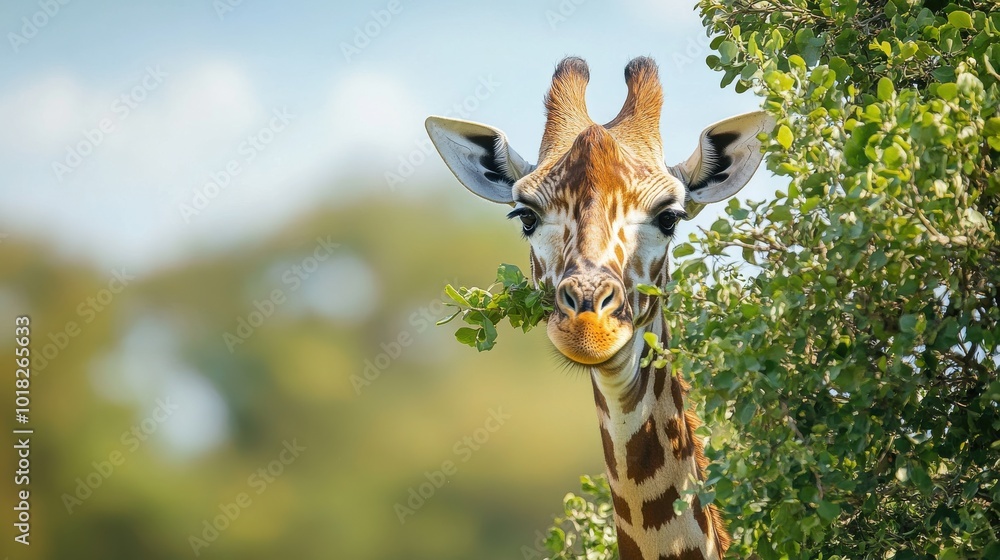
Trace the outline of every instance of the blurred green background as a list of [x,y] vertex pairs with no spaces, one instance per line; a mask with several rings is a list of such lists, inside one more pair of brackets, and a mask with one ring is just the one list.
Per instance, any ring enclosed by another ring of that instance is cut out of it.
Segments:
[[[603,472],[591,387],[585,376],[560,365],[541,328],[524,336],[505,329],[495,350],[481,355],[453,340],[454,326],[436,327],[443,284],[486,285],[504,261],[526,268],[527,248],[502,208],[475,198],[457,183],[427,144],[422,121],[430,113],[465,118],[500,126],[526,160],[534,161],[544,122],[542,100],[555,64],[567,54],[583,56],[592,66],[588,105],[595,122],[611,121],[625,97],[623,66],[636,55],[658,59],[666,97],[662,127],[668,163],[686,160],[705,125],[758,106],[758,99],[719,89],[719,77],[704,66],[709,42],[690,0],[460,2],[197,0],[144,2],[13,0],[0,5],[0,69],[0,334],[0,355],[7,382],[0,390],[0,462],[3,557],[32,559],[320,558],[421,560],[533,558],[530,551],[582,474]],[[14,436],[14,318],[32,319],[31,546],[15,544]],[[413,491],[431,494],[432,481],[441,484],[414,512],[401,514]],[[707,210],[677,230],[682,238],[719,214]],[[760,176],[743,194],[760,200],[773,186]],[[445,484],[436,472],[452,462]]]
[[[32,317],[33,351],[55,354],[33,377],[32,511],[34,518],[30,555],[12,548],[22,558],[104,558],[185,558],[197,548],[207,558],[518,558],[546,526],[580,473],[602,470],[589,383],[578,375],[561,373],[540,329],[524,337],[508,330],[488,356],[454,342],[450,328],[429,326],[423,317],[441,309],[439,292],[445,281],[488,283],[496,263],[511,260],[518,234],[476,208],[471,215],[427,202],[418,204],[367,203],[307,215],[265,243],[232,251],[224,258],[201,258],[131,282],[100,312],[77,314],[78,305],[106,290],[111,275],[82,263],[59,259],[40,245],[7,241],[0,245],[5,318],[23,311]],[[223,337],[276,288],[288,298],[231,354]],[[447,459],[458,471],[402,524],[396,509]],[[243,491],[253,500],[207,548],[192,545],[189,535],[204,538],[203,520],[212,520]],[[329,236],[341,246],[296,289],[281,279],[285,271],[314,255],[317,238]],[[510,417],[481,444],[463,442],[484,427],[492,409]],[[286,440],[306,449],[283,465],[272,467],[273,483],[255,471],[279,460]],[[59,336],[68,320],[79,324],[80,332],[55,353]],[[0,353],[13,356],[12,325]],[[2,503],[13,504],[12,485],[2,485]],[[10,446],[4,446],[3,465],[14,463]],[[366,361],[385,368],[365,376]],[[4,543],[12,543],[13,529],[5,523]],[[4,415],[4,428],[15,429],[11,414]],[[393,229],[372,227],[373,222],[393,224]],[[111,466],[116,450],[124,459]]]

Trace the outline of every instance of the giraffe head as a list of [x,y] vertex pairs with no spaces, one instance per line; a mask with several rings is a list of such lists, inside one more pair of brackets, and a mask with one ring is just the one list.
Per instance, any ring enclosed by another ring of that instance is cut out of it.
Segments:
[[663,160],[659,120],[663,97],[655,63],[649,58],[635,58],[624,68],[628,94],[620,113],[606,125],[595,124],[588,115],[584,98],[590,70],[581,58],[566,58],[557,66],[545,103],[547,117],[537,165],[529,164],[510,147],[505,134],[496,128],[472,122],[436,117],[427,118],[426,126],[431,139],[449,168],[470,191],[488,200],[513,206],[509,218],[518,218],[530,247],[531,273],[536,284],[546,283],[555,288],[555,309],[546,326],[551,341],[566,358],[581,365],[600,365],[630,351],[636,331],[651,321],[660,306],[636,289],[639,284],[664,285],[668,279],[668,249],[677,221],[695,216],[703,205],[725,199],[739,191],[755,172],[762,158],[758,134],[772,129],[774,121],[763,112],[748,113],[713,124],[701,134],[698,149],[683,163],[668,167]]

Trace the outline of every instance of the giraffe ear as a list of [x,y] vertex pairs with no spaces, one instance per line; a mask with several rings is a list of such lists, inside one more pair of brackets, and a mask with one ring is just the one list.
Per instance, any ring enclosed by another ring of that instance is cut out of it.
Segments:
[[431,116],[425,122],[426,129],[434,145],[444,161],[460,182],[473,193],[490,201],[509,204],[513,203],[512,189],[513,183],[535,168],[518,155],[509,145],[505,134],[498,129],[474,122]]
[[688,191],[688,213],[692,216],[706,204],[721,201],[735,194],[746,185],[758,167],[763,157],[757,135],[762,132],[770,132],[775,124],[774,119],[764,111],[757,111],[733,117],[711,125],[702,132],[698,149],[684,162],[668,170],[686,184]]

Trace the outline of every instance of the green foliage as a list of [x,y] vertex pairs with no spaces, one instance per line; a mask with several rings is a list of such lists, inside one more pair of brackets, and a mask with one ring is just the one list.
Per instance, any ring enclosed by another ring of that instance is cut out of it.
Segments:
[[[686,257],[664,291],[670,339],[665,348],[651,339],[652,359],[670,363],[694,383],[693,400],[707,424],[700,429],[711,462],[698,495],[720,506],[735,538],[729,557],[770,559],[1000,558],[1000,247],[996,233],[1000,210],[1000,175],[994,165],[1000,155],[1000,11],[995,2],[896,0],[702,0],[698,3],[718,54],[706,59],[739,92],[754,89],[778,123],[771,137],[764,139],[769,171],[788,179],[788,188],[768,203],[729,201],[726,218],[673,250],[675,258]],[[555,558],[597,558],[612,546],[613,530],[594,531],[601,502],[573,501],[573,531],[551,530],[552,552],[564,553],[571,535],[595,556],[577,552]],[[733,249],[743,256],[734,264]]]
[[[525,333],[549,315],[552,309],[552,293],[547,288],[535,289],[517,266],[502,263],[497,271],[496,282],[485,289],[461,287],[457,289],[449,284],[443,289],[451,301],[448,305],[458,309],[454,314],[437,324],[446,324],[461,314],[464,322],[474,327],[461,327],[454,333],[459,342],[474,347],[479,351],[488,351],[494,347],[498,333],[496,327],[505,317],[513,328],[520,327]],[[498,287],[499,292],[493,292]]]
[[[1000,13],[994,3],[830,0],[701,0],[700,7],[719,54],[707,60],[739,91],[754,89],[778,123],[772,138],[766,139],[767,168],[790,181],[787,190],[768,203],[731,201],[726,210],[732,222],[704,232],[674,252],[688,255],[696,245],[703,255],[680,262],[666,302],[671,339],[664,357],[694,382],[696,400],[710,430],[706,487],[714,493],[734,535],[731,557],[795,558],[1000,558],[1000,380],[1000,251],[995,224],[1000,216],[999,119]],[[745,264],[723,257],[741,251]]]
[[564,499],[564,516],[556,518],[553,526],[548,529],[545,544],[546,548],[551,554],[547,560],[619,560],[610,488],[605,475],[595,476],[581,476],[581,484],[584,496],[578,496],[570,492]]

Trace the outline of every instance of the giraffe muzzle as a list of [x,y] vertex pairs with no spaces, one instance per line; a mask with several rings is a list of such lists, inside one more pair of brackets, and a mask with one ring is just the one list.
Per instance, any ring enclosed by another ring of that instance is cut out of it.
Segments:
[[586,365],[595,365],[606,361],[616,354],[631,338],[633,329],[623,283],[612,275],[602,274],[592,276],[576,274],[563,278],[556,289],[556,311],[548,322],[547,331],[550,339],[559,351],[569,360]]

